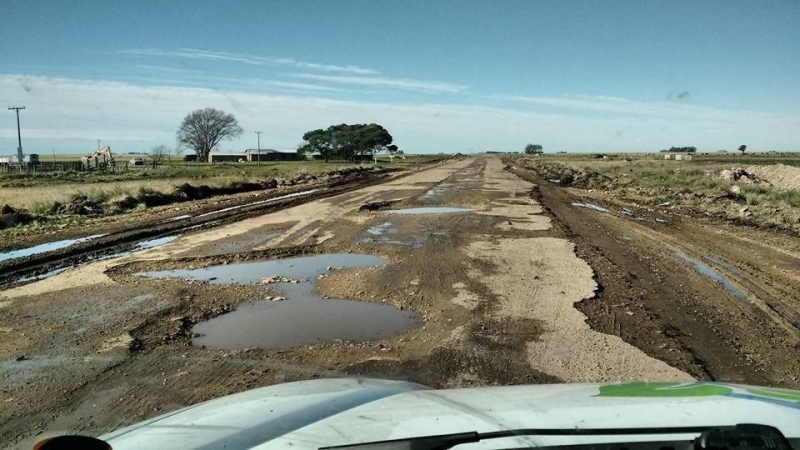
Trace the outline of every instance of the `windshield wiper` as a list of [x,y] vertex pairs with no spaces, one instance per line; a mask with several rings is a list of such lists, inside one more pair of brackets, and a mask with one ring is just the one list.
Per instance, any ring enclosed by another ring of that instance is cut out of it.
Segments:
[[[740,424],[733,426],[664,427],[658,428],[548,429],[515,429],[481,433],[470,432],[370,442],[337,446],[322,447],[318,450],[446,450],[458,445],[473,443],[485,440],[526,436],[619,436],[685,434],[700,434],[694,441],[679,441],[686,449],[699,450],[721,450],[725,449],[746,450],[792,450],[791,444],[777,428],[758,424]],[[629,444],[584,444],[546,447],[550,449],[563,448],[630,448]],[[651,443],[641,442],[656,448],[664,448],[663,445],[656,446]],[[675,442],[659,442],[658,444],[670,444]]]

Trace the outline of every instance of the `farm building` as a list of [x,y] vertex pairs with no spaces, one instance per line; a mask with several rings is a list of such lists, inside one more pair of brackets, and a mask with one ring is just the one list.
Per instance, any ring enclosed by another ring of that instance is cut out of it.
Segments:
[[221,152],[213,151],[209,153],[208,160],[209,163],[232,162],[245,162],[245,154],[238,152]]
[[245,149],[246,161],[250,162],[255,161],[293,161],[298,159],[297,153],[293,151],[281,151],[273,149]]
[[668,153],[664,155],[664,159],[667,160],[673,159],[676,160],[691,160],[693,155],[689,153]]

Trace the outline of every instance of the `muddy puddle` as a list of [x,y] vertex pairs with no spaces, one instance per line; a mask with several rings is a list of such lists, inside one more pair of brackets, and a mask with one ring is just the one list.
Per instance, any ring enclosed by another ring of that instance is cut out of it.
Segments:
[[458,189],[458,186],[454,183],[444,182],[440,182],[432,187],[417,198],[418,201],[425,202],[437,201],[441,199],[445,195]]
[[474,211],[468,208],[453,207],[440,206],[436,207],[414,207],[387,211],[391,214],[407,215],[428,214],[442,214],[461,213]]
[[601,212],[609,212],[609,210],[600,206],[591,203],[587,203],[575,202],[571,204],[574,206],[582,207],[590,209]]
[[[743,303],[750,303],[750,302],[745,293],[738,288],[728,279],[711,267],[706,264],[691,257],[677,249],[671,249],[673,253],[679,258],[693,266],[696,271],[702,275],[712,279],[717,282],[727,291]],[[707,260],[716,261],[711,258],[706,258]]]
[[105,236],[107,234],[97,234],[80,238],[55,241],[26,248],[2,253],[0,253],[0,261],[3,261],[25,257],[57,250]]
[[352,254],[327,254],[314,256],[226,265],[190,270],[171,270],[140,273],[135,275],[156,278],[179,278],[209,282],[213,284],[252,284],[268,282],[280,295],[269,300],[256,299],[242,304],[234,311],[194,326],[192,330],[196,335],[191,344],[214,349],[239,349],[250,348],[283,349],[322,342],[341,341],[365,341],[385,338],[418,326],[422,321],[416,313],[400,310],[388,304],[364,302],[346,299],[321,298],[315,291],[316,279],[331,270],[364,268],[385,265],[389,261],[375,256]]
[[446,229],[433,223],[416,223],[411,231],[401,232],[401,225],[390,220],[369,227],[357,241],[362,244],[383,244],[396,245],[418,249],[422,248],[426,242],[432,239],[439,239],[446,238],[449,234]]

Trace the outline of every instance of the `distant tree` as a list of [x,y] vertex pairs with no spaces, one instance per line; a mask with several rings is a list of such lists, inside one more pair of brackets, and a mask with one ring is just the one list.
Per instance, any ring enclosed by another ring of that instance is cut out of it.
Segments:
[[[325,130],[320,129],[307,132],[303,136],[304,143],[298,149],[298,154],[318,154],[327,161],[332,157],[356,161],[357,156],[372,155],[381,151],[388,150],[393,138],[383,126],[374,124],[358,124],[352,125],[344,124],[334,125]],[[395,152],[398,147],[394,146]]]
[[541,145],[528,143],[525,147],[524,152],[526,154],[542,154],[543,152],[543,148]]
[[177,133],[178,145],[183,145],[194,150],[199,161],[207,161],[211,151],[223,139],[233,139],[239,137],[243,131],[234,116],[213,108],[206,108],[193,111],[184,118]]
[[297,150],[299,155],[312,154],[319,154],[327,163],[334,154],[334,148],[330,141],[327,131],[320,129],[306,132],[303,136],[304,143]]
[[159,145],[151,148],[150,152],[148,154],[152,161],[154,166],[160,164],[161,164],[169,159],[170,149],[165,145]]
[[738,147],[738,151],[740,151],[743,155],[748,147],[745,145],[741,145]]
[[697,148],[693,146],[676,147],[672,146],[669,150],[661,150],[662,153],[696,153],[697,149]]

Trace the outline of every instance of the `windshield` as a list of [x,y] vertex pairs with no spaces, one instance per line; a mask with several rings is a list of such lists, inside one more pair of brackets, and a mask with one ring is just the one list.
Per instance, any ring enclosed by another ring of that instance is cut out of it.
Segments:
[[[744,1],[399,1],[138,2],[4,1],[0,37],[0,96],[5,102],[0,130],[0,444],[27,449],[45,437],[68,434],[106,437],[114,448],[138,447],[144,435],[214,447],[243,448],[270,443],[315,448],[443,435],[510,430],[770,426],[794,440],[800,433],[800,163],[800,3]],[[608,436],[527,437],[469,444],[481,448],[531,442],[540,446],[608,442]],[[404,384],[336,384],[341,380],[393,380]],[[670,441],[674,436],[616,436],[612,439]]]

